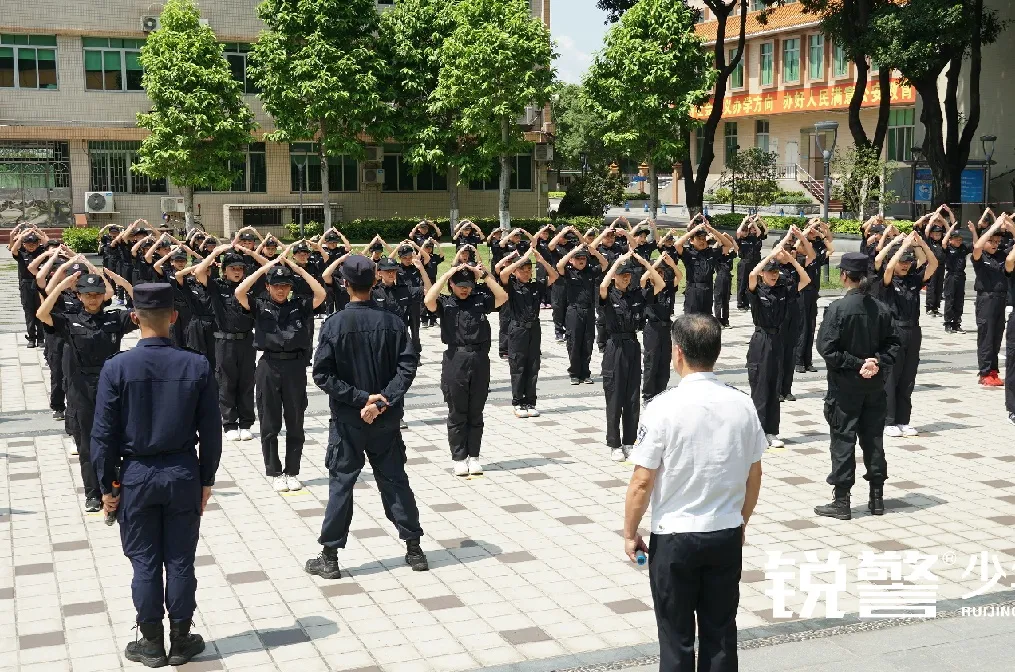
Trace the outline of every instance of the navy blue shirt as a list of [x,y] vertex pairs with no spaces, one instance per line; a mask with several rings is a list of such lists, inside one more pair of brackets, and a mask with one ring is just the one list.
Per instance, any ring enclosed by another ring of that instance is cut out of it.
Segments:
[[184,453],[194,454],[199,443],[200,478],[203,486],[213,486],[222,451],[221,417],[218,405],[218,388],[208,359],[201,354],[175,347],[167,338],[144,338],[132,349],[110,358],[102,368],[97,391],[95,416],[91,437],[91,460],[103,493],[110,494],[120,460]]

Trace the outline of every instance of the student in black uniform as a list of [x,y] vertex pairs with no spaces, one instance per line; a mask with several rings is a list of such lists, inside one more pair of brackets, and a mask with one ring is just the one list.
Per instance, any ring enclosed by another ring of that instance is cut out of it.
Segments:
[[[283,250],[275,260],[262,267],[237,286],[234,292],[237,301],[254,319],[254,347],[263,353],[258,362],[255,374],[256,400],[266,477],[272,478],[275,492],[298,491],[303,487],[298,478],[304,441],[304,416],[307,405],[307,367],[312,356],[314,311],[327,299],[325,289],[306,269],[287,258],[287,250]],[[291,293],[297,275],[311,288],[313,295],[309,298]],[[284,467],[279,457],[278,436],[285,421],[286,447]],[[252,289],[261,277],[266,277],[267,291],[259,297],[253,296]]]
[[[637,437],[640,412],[639,394],[641,387],[641,352],[636,333],[644,327],[646,308],[663,289],[665,284],[661,276],[633,247],[613,264],[599,286],[599,297],[602,302],[608,339],[602,362],[603,387],[606,399],[606,442],[611,451],[611,459],[620,462],[626,459]],[[634,283],[636,265],[640,266],[651,287]]]
[[[550,224],[547,224],[536,232],[532,239],[532,244],[537,250],[537,251],[552,267],[556,260],[554,254],[548,249],[548,244],[552,237],[555,228]],[[542,308],[552,308],[552,302],[551,298],[553,289],[556,283],[552,284],[547,284],[545,293],[541,300]],[[535,276],[537,280],[543,281],[547,279],[546,272],[542,265],[537,265],[535,271]]]
[[[822,267],[827,263],[834,250],[830,231],[825,230],[823,223],[820,219],[814,219],[804,232],[805,238],[809,241],[814,252],[814,258],[804,265],[810,281],[800,292],[799,304],[802,311],[801,326],[794,353],[795,373],[816,372],[817,370],[813,365],[813,346],[817,320],[817,305],[820,293],[820,280]],[[806,260],[806,254],[798,242],[797,249],[797,260]]]
[[[424,286],[424,277],[428,278],[425,268],[429,255],[412,241],[407,239],[400,244],[392,254],[393,258],[397,256],[399,281],[411,287],[419,288],[421,294],[425,294],[429,286]],[[410,303],[409,322],[410,333],[415,348],[421,353],[420,327],[424,309],[421,300]]]
[[794,267],[798,277],[796,291],[803,290],[811,281],[810,276],[800,264],[795,254],[778,245],[766,258],[758,262],[748,275],[748,293],[755,330],[749,344],[747,354],[747,367],[751,396],[770,447],[782,447],[786,444],[779,437],[780,417],[780,398],[779,381],[787,349],[784,344],[785,314],[791,307],[789,302],[790,288],[782,277],[782,267],[787,266]]
[[22,231],[15,237],[10,245],[10,251],[17,264],[20,296],[25,318],[27,347],[31,349],[43,344],[44,336],[39,320],[36,316],[40,303],[40,299],[35,276],[28,269],[29,265],[39,257],[44,251],[43,245],[49,240],[44,234],[33,227]]
[[[427,261],[424,265],[425,273],[430,280],[431,284],[437,280],[439,265],[444,262],[445,257],[439,253],[436,239],[430,238],[423,242],[422,248],[428,254]],[[422,328],[428,328],[437,326],[437,317],[435,313],[429,311],[424,308],[424,312],[422,318]]]
[[[561,277],[558,282],[564,286],[566,307],[565,325],[569,363],[568,371],[571,385],[577,385],[581,383],[593,384],[590,368],[594,338],[595,304],[601,279],[608,266],[605,258],[594,247],[588,248],[584,245],[578,245],[560,259],[556,265],[556,270]],[[589,254],[593,255],[598,263],[594,265],[589,263]]]
[[[448,408],[447,427],[455,477],[484,473],[479,458],[484,425],[483,412],[489,391],[491,330],[487,316],[506,302],[509,296],[482,264],[458,265],[451,268],[428,289],[424,302],[428,310],[437,313],[441,326],[441,338],[447,349],[442,360],[441,386]],[[473,292],[477,282],[485,283],[486,292]],[[441,289],[450,287],[451,295],[441,295]]]
[[[540,416],[536,406],[536,393],[541,351],[541,330],[539,316],[542,298],[545,294],[547,283],[551,285],[559,278],[557,272],[538,252],[536,246],[531,246],[523,256],[515,252],[511,253],[518,259],[499,271],[500,282],[506,289],[508,299],[500,315],[508,323],[509,364],[512,392],[512,404],[515,416],[520,418]],[[545,270],[547,280],[533,280],[532,260],[534,260]]]
[[[63,338],[52,330],[44,330],[44,357],[49,368],[50,382],[50,408],[54,420],[65,420],[66,405],[63,366],[63,361],[65,342]],[[37,292],[44,293],[53,275],[56,262],[71,264],[76,256],[67,248],[63,246],[49,250],[35,259],[28,267],[35,271]],[[69,303],[78,304],[76,296],[68,289],[64,294],[64,305],[58,308],[59,312],[79,312],[80,305],[70,306]],[[84,271],[82,263],[71,272]],[[78,454],[75,447],[73,454]],[[67,252],[65,256],[60,252]]]
[[[643,362],[644,368],[642,388],[643,404],[647,404],[653,398],[667,389],[672,367],[672,350],[671,323],[675,308],[676,296],[683,278],[682,273],[677,264],[675,252],[665,247],[660,257],[652,266],[664,280],[664,287],[646,307],[646,319],[643,332]],[[643,273],[641,281],[643,288],[648,282],[648,276]],[[661,242],[673,237],[668,234]]]
[[1003,231],[1010,226],[1007,216],[1003,214],[973,244],[972,261],[976,278],[974,286],[976,293],[975,309],[977,329],[977,355],[979,371],[978,384],[987,387],[1000,387],[1005,384],[999,377],[998,355],[1002,341],[1007,300],[1008,282],[1005,274],[1006,252],[1001,248]]
[[422,247],[427,240],[433,238],[436,242],[442,235],[440,229],[434,222],[427,220],[421,220],[409,233],[408,238],[414,242],[418,246]]
[[737,268],[737,309],[742,312],[749,310],[747,285],[751,271],[761,261],[763,241],[767,238],[767,230],[762,219],[756,215],[746,215],[735,233],[738,249],[739,260]]
[[[1004,380],[1006,409],[1008,413],[1008,421],[1015,426],[1015,310],[1008,316],[1006,338],[1006,376]],[[1015,295],[1015,245],[1012,245],[1005,261],[1005,273],[1007,277],[1009,296]],[[1011,225],[1010,216],[1008,221]]]
[[[684,313],[702,313],[709,314],[713,306],[713,281],[720,254],[731,249],[727,241],[714,229],[702,215],[696,215],[689,224],[689,230],[676,240],[675,245],[677,254],[683,262],[685,267]],[[710,247],[706,238],[711,235],[723,244],[717,248]]]
[[[566,283],[558,282],[552,286],[550,291],[555,340],[557,342],[565,342],[566,338],[567,292]],[[565,226],[546,244],[551,256],[546,256],[547,260],[551,262],[561,276],[559,263],[578,243],[578,237],[577,230],[570,226]]]
[[[183,348],[186,344],[190,321],[192,317],[191,302],[183,286],[176,279],[176,275],[188,267],[188,250],[181,246],[177,246],[152,264],[156,279],[160,282],[165,282],[173,286],[174,308],[177,313],[177,318],[170,326],[170,333],[174,346]],[[164,268],[167,261],[171,264],[170,268]]]
[[[946,333],[967,333],[962,329],[961,322],[964,306],[967,259],[971,251],[971,247],[965,243],[961,235],[956,232],[956,224],[952,224],[946,233],[943,246],[944,254],[943,264],[945,268],[945,274],[943,287],[944,309],[944,324]],[[971,221],[967,223],[974,242],[977,237],[975,226]]]
[[713,298],[713,314],[724,328],[729,328],[729,307],[733,282],[732,275],[734,262],[738,255],[738,250],[736,241],[720,231],[722,238],[728,242],[730,246],[728,250],[720,245],[718,240],[710,241],[710,244],[719,247],[720,252],[716,268],[714,293]]
[[851,520],[850,491],[855,481],[855,449],[858,438],[870,488],[868,508],[873,515],[884,515],[883,485],[888,475],[882,435],[886,414],[885,370],[894,364],[900,345],[889,308],[871,296],[867,254],[846,252],[840,260],[840,280],[847,289],[847,294],[826,307],[815,346],[826,363],[828,389],[824,404],[824,415],[830,430],[830,451],[832,467],[826,482],[834,487],[834,499],[830,504],[814,507],[816,515]]
[[912,398],[919,362],[920,350],[922,343],[922,330],[920,324],[920,291],[930,281],[937,269],[937,260],[927,244],[915,231],[905,237],[900,246],[885,266],[882,282],[885,289],[885,301],[890,307],[900,346],[896,360],[889,370],[886,383],[887,407],[885,435],[892,437],[909,437],[918,435],[917,430],[911,426]]
[[[803,326],[803,310],[800,292],[798,290],[800,278],[795,266],[782,263],[780,271],[782,275],[781,282],[787,285],[787,308],[784,320],[781,342],[784,348],[779,379],[780,401],[795,401],[796,397],[792,393],[792,386],[795,370],[795,353]],[[775,247],[781,246],[798,260],[800,266],[805,267],[812,263],[815,257],[814,250],[809,241],[796,226],[791,226],[785,237],[780,241],[776,241]],[[797,254],[796,245],[801,245],[803,257]]]
[[479,227],[469,220],[463,220],[460,224],[458,230],[454,232],[452,239],[458,249],[468,246],[472,246],[468,262],[475,262],[477,258],[475,252],[478,247],[484,240],[484,235]]
[[[102,507],[101,494],[95,472],[90,460],[91,435],[95,411],[96,393],[100,371],[105,360],[119,352],[122,337],[136,328],[127,311],[105,311],[102,305],[113,297],[113,289],[106,278],[97,274],[77,272],[59,281],[39,307],[37,314],[40,321],[61,336],[65,343],[65,370],[68,424],[73,430],[73,437],[78,451],[81,476],[85,492],[85,512],[98,512]],[[82,306],[80,312],[64,313],[53,311],[63,300],[62,293],[73,287]],[[128,294],[132,292],[131,286],[116,276]]]
[[[944,258],[943,240],[947,225],[953,225],[957,224],[954,214],[946,204],[942,204],[919,233],[927,243],[930,250],[938,262],[937,270],[929,282],[926,289],[926,313],[935,317],[941,317],[939,310],[941,303],[945,271]],[[946,213],[951,222],[946,221],[942,213]]]
[[[654,251],[654,246],[645,243],[646,236],[640,235],[629,235],[629,231],[618,227],[616,220],[597,237],[595,246],[607,261],[608,267],[612,267],[615,262],[629,250],[626,243],[629,238],[636,241],[642,241],[639,245],[644,252],[646,246],[650,247],[647,258],[651,258],[651,251]],[[606,329],[604,313],[602,303],[597,298],[596,315],[596,344],[600,353],[604,352],[607,344],[608,336]],[[624,243],[618,242],[618,234],[623,236]]]
[[[375,286],[372,293],[374,300],[384,308],[397,314],[411,331],[413,315],[419,315],[422,309],[423,299],[431,284],[429,279],[422,267],[422,261],[414,255],[413,264],[419,275],[420,285],[407,283],[399,271],[401,265],[388,257],[380,260],[377,265],[378,282]],[[418,330],[412,337],[413,346],[419,356]]]

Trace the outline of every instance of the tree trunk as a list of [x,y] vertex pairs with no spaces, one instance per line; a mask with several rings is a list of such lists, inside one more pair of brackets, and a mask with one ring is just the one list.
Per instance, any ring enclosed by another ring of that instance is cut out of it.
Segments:
[[913,83],[922,99],[921,121],[925,132],[922,150],[932,174],[933,182],[932,207],[936,207],[951,200],[952,190],[952,177],[948,167],[948,158],[944,144],[944,123],[936,76],[930,76]]
[[185,205],[185,229],[188,234],[195,228],[194,212],[194,186],[183,186],[182,188]]
[[460,214],[459,197],[459,181],[460,171],[457,165],[449,164],[447,171],[448,186],[449,194],[449,230],[452,235],[457,229]]
[[330,229],[332,225],[332,215],[330,205],[330,191],[329,178],[328,157],[322,142],[319,152],[321,165],[321,188],[323,212],[323,227],[322,231],[326,231]]
[[[510,202],[510,181],[512,168],[511,163],[512,156],[503,153],[500,157],[499,206],[499,214],[500,228],[506,232],[511,229],[509,208]],[[504,117],[501,121],[502,142],[507,145],[509,140],[511,120]]]
[[650,191],[650,207],[651,229],[651,235],[653,240],[657,240],[656,233],[657,227],[656,222],[656,218],[658,214],[659,200],[659,196],[656,167],[654,162],[649,162],[649,169]]

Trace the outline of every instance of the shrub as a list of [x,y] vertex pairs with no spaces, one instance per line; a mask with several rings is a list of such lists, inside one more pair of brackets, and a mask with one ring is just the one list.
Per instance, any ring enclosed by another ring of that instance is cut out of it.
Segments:
[[88,254],[96,252],[98,248],[100,228],[67,228],[63,230],[61,238],[66,245],[76,252]]
[[548,194],[548,198],[554,199],[558,199],[563,198],[566,193],[565,191],[549,191]]
[[569,187],[558,207],[558,213],[562,215],[579,216],[602,216],[608,206],[612,204],[622,203],[624,196],[624,186],[622,178],[618,175],[613,175],[606,171],[602,173],[592,172],[575,180]]
[[[321,235],[323,231],[323,223],[314,221],[304,222],[304,237],[309,238],[316,236]],[[296,239],[300,237],[300,226],[298,220],[286,224],[285,227],[291,239]]]
[[[790,226],[795,225],[801,228],[807,225],[808,217],[768,216],[762,214],[762,218],[770,230],[787,230]],[[829,218],[829,223],[833,232],[843,234],[860,235],[862,222],[857,220]],[[736,229],[743,219],[744,215],[726,213],[711,217],[713,226],[729,229]],[[904,220],[894,220],[894,224],[901,232],[906,233],[912,230],[912,222]]]
[[651,196],[648,192],[643,193],[639,192],[625,192],[624,196],[624,200],[633,201],[650,200]]
[[[386,219],[359,219],[346,222],[336,222],[335,226],[354,244],[364,244],[370,241],[375,235],[379,235],[390,244],[403,240],[421,219],[419,218],[397,217]],[[557,227],[572,225],[583,231],[592,227],[601,227],[604,220],[600,217],[571,217],[560,216],[553,218],[512,218],[511,225],[534,233],[547,224],[553,223]],[[493,218],[461,217],[471,220],[487,233],[499,226],[499,219]],[[427,218],[440,228],[443,234],[440,238],[446,242],[450,242],[450,230],[448,218]]]

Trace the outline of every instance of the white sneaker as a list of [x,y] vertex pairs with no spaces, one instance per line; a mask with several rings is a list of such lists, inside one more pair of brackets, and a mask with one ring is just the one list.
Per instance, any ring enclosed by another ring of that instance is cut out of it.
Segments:
[[249,429],[239,429],[239,439],[243,441],[253,440],[253,435]]
[[76,444],[73,444],[70,449],[68,453],[72,456],[78,456],[79,454],[78,448],[77,448]]
[[515,417],[520,418],[526,418],[530,416],[527,411],[524,407],[520,406],[514,406],[514,413]]
[[275,491],[280,493],[289,491],[289,487],[286,475],[281,475],[273,478],[272,484]]
[[785,446],[785,443],[780,439],[778,435],[774,434],[766,434],[769,446],[775,448],[781,448]]
[[298,491],[302,489],[303,485],[296,476],[284,475],[287,485],[289,491]]
[[483,474],[483,469],[480,460],[476,457],[469,457],[466,461],[468,468],[468,473],[471,475],[479,475]]
[[455,476],[463,477],[469,475],[469,470],[468,459],[464,460],[453,460],[453,472]]
[[527,410],[528,414],[528,417],[540,417],[540,412],[533,406],[529,406]]
[[900,427],[903,437],[912,437],[918,435],[918,431],[913,427],[909,425],[903,425]]
[[898,438],[903,436],[903,432],[899,426],[893,426],[886,426],[884,430],[884,435],[889,437]]
[[225,439],[231,441],[236,441],[240,439],[240,434],[239,430],[230,430],[225,433]]
[[613,448],[611,452],[610,456],[612,460],[618,462],[622,462],[626,460],[626,456],[625,451],[621,448]]

